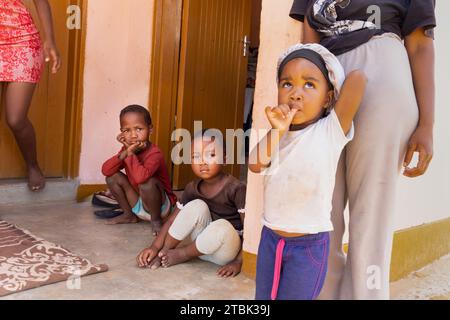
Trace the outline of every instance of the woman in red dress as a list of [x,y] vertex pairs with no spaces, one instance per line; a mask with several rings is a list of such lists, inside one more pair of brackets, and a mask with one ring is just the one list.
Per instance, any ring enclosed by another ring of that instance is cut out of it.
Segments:
[[42,45],[39,33],[28,10],[20,0],[0,0],[0,84],[4,92],[7,122],[13,133],[27,165],[28,177],[28,185],[31,191],[39,191],[45,187],[45,178],[37,162],[35,131],[27,116],[35,87],[39,81],[44,63],[52,61],[51,72],[56,73],[60,67],[61,63],[59,54],[55,44],[51,10],[48,0],[34,0],[38,15],[43,28],[45,40]]

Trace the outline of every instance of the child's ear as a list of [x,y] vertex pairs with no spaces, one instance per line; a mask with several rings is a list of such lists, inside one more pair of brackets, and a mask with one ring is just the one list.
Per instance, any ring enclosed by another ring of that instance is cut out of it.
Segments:
[[329,107],[332,102],[334,98],[334,92],[335,91],[332,90],[328,91],[327,95],[327,99],[326,103],[324,107],[326,110]]

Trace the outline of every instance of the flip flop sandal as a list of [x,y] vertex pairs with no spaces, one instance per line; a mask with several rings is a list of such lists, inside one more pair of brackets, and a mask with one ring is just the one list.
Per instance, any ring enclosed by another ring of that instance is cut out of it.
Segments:
[[100,195],[102,195],[108,197],[112,199],[115,199],[113,193],[109,190],[111,189],[107,189],[104,191],[95,192]]
[[96,192],[98,193],[94,193],[92,200],[92,204],[98,206],[100,206],[110,208],[119,208],[118,202],[117,201],[112,195],[112,194],[105,192]]
[[100,219],[111,219],[121,215],[122,213],[123,215],[123,210],[119,208],[118,209],[114,209],[102,210],[94,211],[94,214]]

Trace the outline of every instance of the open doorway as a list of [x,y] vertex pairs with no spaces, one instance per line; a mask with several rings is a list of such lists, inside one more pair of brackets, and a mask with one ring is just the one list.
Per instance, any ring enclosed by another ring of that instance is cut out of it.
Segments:
[[[261,9],[261,0],[186,0],[168,1],[158,0],[155,6],[155,20],[150,103],[152,115],[155,120],[156,136],[154,140],[164,151],[168,164],[171,158],[171,150],[174,144],[171,140],[171,134],[174,129],[187,129],[193,134],[195,121],[202,121],[203,128],[216,128],[225,133],[225,129],[244,129],[251,125],[251,110],[253,102],[254,82],[256,75],[256,61],[259,42],[259,29]],[[189,165],[181,165],[170,168],[174,190],[182,190],[194,177]],[[227,166],[227,171],[239,178],[246,179],[246,169],[239,164]]]
[[[252,129],[252,119],[254,100],[256,81],[258,58],[259,54],[260,36],[261,15],[262,9],[262,0],[252,0],[251,25],[248,59],[247,74],[247,80],[245,93],[243,130],[246,131]],[[249,149],[250,143],[250,137],[247,137],[245,143],[245,151],[246,165],[241,165],[240,174],[240,180],[247,182]]]

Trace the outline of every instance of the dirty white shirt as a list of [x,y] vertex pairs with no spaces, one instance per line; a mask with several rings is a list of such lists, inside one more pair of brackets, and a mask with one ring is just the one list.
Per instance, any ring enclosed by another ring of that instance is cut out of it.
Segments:
[[338,162],[343,149],[347,143],[353,139],[354,133],[354,125],[346,137],[338,118],[333,109],[328,116],[302,130],[287,132],[280,141],[278,150],[272,156],[271,166],[264,171],[265,178],[264,183],[265,187],[264,210],[262,221],[265,226],[271,229],[292,233],[314,234],[334,230],[331,221],[332,199]]

